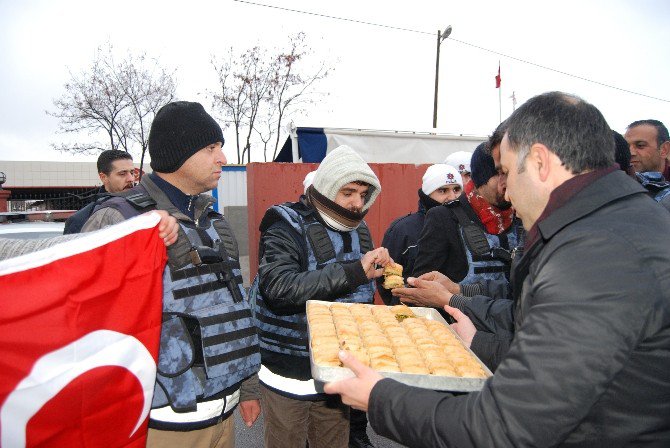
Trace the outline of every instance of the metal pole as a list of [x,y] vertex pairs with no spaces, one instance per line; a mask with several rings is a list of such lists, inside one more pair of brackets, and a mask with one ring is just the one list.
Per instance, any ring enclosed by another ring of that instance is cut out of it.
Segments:
[[437,40],[436,59],[435,82],[434,102],[433,123],[433,128],[437,128],[437,119],[438,97],[439,70],[440,45],[441,41],[441,32],[439,29],[437,32]]
[[[502,120],[501,115],[502,117],[501,110],[501,96],[502,86],[500,81],[498,88],[499,94],[499,121],[501,124]],[[499,59],[499,63],[498,78],[496,79],[500,79],[500,61]]]
[[501,87],[498,88],[499,92],[499,120],[500,124],[502,122],[501,113]]

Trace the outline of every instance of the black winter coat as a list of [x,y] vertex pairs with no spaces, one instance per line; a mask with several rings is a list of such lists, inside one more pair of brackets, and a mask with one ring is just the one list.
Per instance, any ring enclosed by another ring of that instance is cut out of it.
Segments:
[[[403,276],[406,278],[412,274],[418,250],[418,241],[422,231],[427,211],[441,204],[428,196],[420,189],[418,191],[419,199],[417,212],[406,215],[396,219],[389,226],[384,235],[381,246],[387,248],[393,261],[403,266]],[[383,276],[377,279],[378,288],[377,288],[384,303],[388,305],[395,305],[399,303],[399,299],[392,295],[390,290],[383,288]]]
[[[670,446],[670,239],[670,214],[663,212],[637,183],[618,170],[606,175],[580,191],[566,204],[538,224],[541,240],[520,261],[514,272],[515,292],[519,295],[516,308],[516,333],[508,354],[480,392],[453,398],[447,395],[402,385],[390,379],[381,380],[372,391],[369,407],[370,423],[377,432],[412,447],[567,446]],[[515,275],[526,270],[528,275]]]
[[[333,301],[352,292],[368,281],[360,261],[330,263],[318,270],[308,271],[307,266],[305,239],[289,223],[275,216],[271,209],[264,217],[260,225],[261,237],[259,248],[259,267],[258,274],[260,290],[269,308],[276,314],[293,314],[306,313],[306,300],[316,300]],[[304,380],[311,379],[309,359],[279,354],[261,349],[263,364],[275,373],[286,377]],[[302,203],[295,204],[296,209],[307,214],[317,214],[316,210]]]
[[[460,282],[468,273],[468,263],[464,245],[460,235],[458,218],[447,205],[431,208],[427,213],[419,239],[416,259],[412,272],[412,276],[416,277],[432,271],[438,271],[447,276],[455,282]],[[469,217],[475,222],[481,222],[470,205],[464,192],[458,199],[460,205]]]
[[494,372],[507,353],[514,336],[514,301],[505,299],[495,299],[484,296],[474,296],[461,310],[471,319],[477,330],[471,343],[470,348],[489,369]]
[[109,193],[105,190],[104,186],[101,186],[93,198],[92,202],[91,202],[76,212],[65,221],[63,235],[81,233],[81,230],[86,222],[90,217],[96,207],[107,199],[111,197]]

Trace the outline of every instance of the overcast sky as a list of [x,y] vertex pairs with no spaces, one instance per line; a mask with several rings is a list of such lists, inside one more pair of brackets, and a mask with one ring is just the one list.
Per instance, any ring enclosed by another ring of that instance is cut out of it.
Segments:
[[[113,2],[62,0],[0,0],[0,160],[92,160],[96,158],[60,154],[48,147],[63,140],[56,120],[45,113],[62,93],[70,71],[79,72],[91,64],[96,47],[108,41],[119,51],[145,52],[169,68],[177,68],[178,99],[199,101],[212,110],[204,92],[216,87],[210,56],[225,54],[228,48],[244,49],[257,45],[273,48],[286,42],[289,35],[304,30],[316,55],[337,68],[319,88],[330,95],[295,123],[299,126],[312,126],[425,131],[432,127],[436,31],[452,24],[452,36],[441,45],[441,56],[438,131],[461,134],[488,135],[499,122],[498,95],[494,79],[500,59],[502,80],[502,118],[512,112],[511,94],[515,92],[518,104],[539,93],[555,89],[576,94],[600,108],[613,129],[623,132],[627,124],[635,119],[656,118],[670,125],[670,1],[664,0],[489,1],[354,1],[318,2],[303,0],[257,0],[258,3],[389,26],[383,27],[280,10],[231,0],[197,1],[117,0]],[[653,99],[581,80],[470,46],[473,45],[615,87],[662,99]],[[232,133],[227,130],[223,134],[232,143]]]

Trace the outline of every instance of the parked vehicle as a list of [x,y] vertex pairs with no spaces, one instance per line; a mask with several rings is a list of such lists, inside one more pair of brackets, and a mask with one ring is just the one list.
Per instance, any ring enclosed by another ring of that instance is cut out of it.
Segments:
[[22,221],[24,222],[14,222],[6,224],[0,224],[0,238],[21,239],[33,239],[48,238],[63,235],[64,222]]
[[25,239],[31,239],[48,238],[63,235],[64,221],[76,211],[74,210],[46,210],[44,211],[6,212],[0,213],[0,238]]

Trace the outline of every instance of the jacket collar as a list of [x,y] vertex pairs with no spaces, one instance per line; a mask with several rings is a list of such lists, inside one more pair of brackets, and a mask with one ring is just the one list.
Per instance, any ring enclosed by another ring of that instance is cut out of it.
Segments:
[[[194,220],[188,214],[181,210],[178,206],[174,204],[169,195],[158,183],[154,182],[151,175],[144,175],[140,183],[147,191],[150,196],[157,202],[157,209],[166,211],[180,220]],[[202,213],[215,202],[214,198],[208,195],[202,194],[194,196],[193,204],[195,221],[197,221]]]
[[666,188],[670,185],[670,181],[666,180],[660,172],[644,172],[640,173],[634,173],[639,183],[648,190],[653,189],[661,189]]
[[550,239],[563,228],[613,201],[636,194],[646,194],[646,190],[622,171],[617,170],[598,179],[580,191],[569,201],[564,205],[556,210],[538,224],[538,229],[544,241]]
[[516,329],[520,326],[524,318],[524,307],[518,305],[523,298],[523,283],[529,272],[530,265],[544,246],[544,244],[565,227],[592,213],[607,204],[622,198],[638,194],[646,194],[646,190],[623,171],[618,169],[597,179],[576,193],[564,204],[557,208],[541,221],[536,224],[539,235],[526,248],[523,255],[519,261],[513,265],[511,280],[513,296],[516,304],[515,320]]

